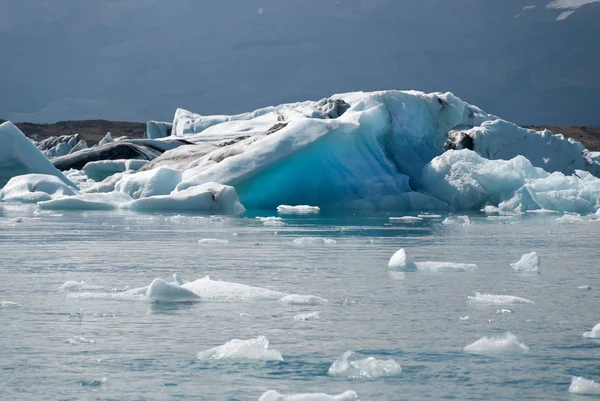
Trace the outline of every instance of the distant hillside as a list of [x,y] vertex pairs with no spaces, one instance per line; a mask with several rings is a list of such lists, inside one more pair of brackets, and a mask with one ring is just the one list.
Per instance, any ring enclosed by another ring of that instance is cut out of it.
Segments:
[[[51,136],[70,135],[77,133],[91,145],[96,143],[104,137],[107,132],[111,132],[113,137],[126,136],[133,138],[142,138],[146,130],[146,124],[138,122],[130,122],[99,120],[81,120],[77,121],[61,121],[53,124],[19,123],[16,124],[26,135],[39,141]],[[538,130],[548,129],[555,134],[561,134],[583,143],[586,148],[593,151],[600,151],[600,126],[523,126],[526,128],[530,128]],[[0,124],[6,120],[0,119]]]

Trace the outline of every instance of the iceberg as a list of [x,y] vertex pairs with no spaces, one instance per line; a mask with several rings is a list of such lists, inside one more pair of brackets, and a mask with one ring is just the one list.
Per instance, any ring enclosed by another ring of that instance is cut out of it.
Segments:
[[600,323],[594,326],[591,331],[583,333],[583,337],[590,338],[600,338]]
[[349,391],[336,395],[330,395],[322,393],[311,393],[301,394],[283,395],[273,390],[269,390],[262,395],[259,399],[259,401],[359,401],[358,395],[353,391]]
[[348,361],[348,358],[354,353],[350,351],[347,351],[338,358],[330,367],[327,373],[332,376],[341,376],[350,378],[365,379],[372,379],[382,377],[387,377],[396,376],[400,374],[402,370],[401,365],[392,359],[386,360],[378,360],[374,357],[370,357],[354,361]]
[[76,194],[74,188],[68,185],[58,177],[53,175],[39,174],[25,174],[12,177],[0,191],[0,201],[7,202],[35,203],[50,200],[54,198],[58,198],[72,196]]
[[256,337],[258,338],[246,340],[234,339],[222,345],[203,351],[197,353],[197,358],[202,361],[217,360],[240,361],[248,360],[249,361],[284,361],[281,353],[273,349],[269,349],[269,342],[267,338],[263,336]]
[[27,174],[40,174],[51,175],[56,177],[66,184],[74,188],[78,188],[59,171],[51,163],[29,139],[12,123],[8,121],[0,124],[0,165],[0,188],[4,187],[9,180],[14,177]]
[[600,383],[580,377],[573,376],[568,391],[573,394],[588,395],[600,395]]
[[534,304],[535,302],[528,299],[509,295],[503,295],[483,294],[476,292],[474,296],[468,296],[468,303],[475,304],[507,305],[516,304]]
[[524,354],[529,351],[529,347],[519,342],[516,336],[509,332],[507,332],[503,335],[494,337],[484,337],[469,345],[464,348],[465,352],[476,354],[502,355],[519,354]]
[[446,262],[427,261],[425,262],[414,262],[408,259],[406,253],[402,247],[391,257],[388,263],[389,268],[406,272],[407,271],[441,272],[473,271],[477,269],[477,265],[473,264]]
[[532,253],[525,254],[521,257],[519,261],[515,263],[511,263],[510,265],[515,271],[524,272],[528,272],[539,273],[540,259],[536,252],[530,252]]
[[147,297],[153,302],[181,302],[198,301],[200,297],[193,292],[183,287],[176,283],[169,283],[157,277],[150,285],[147,291]]

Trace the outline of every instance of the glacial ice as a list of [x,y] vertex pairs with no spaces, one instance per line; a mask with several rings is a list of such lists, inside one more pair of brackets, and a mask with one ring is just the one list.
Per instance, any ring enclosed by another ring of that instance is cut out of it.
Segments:
[[600,323],[594,326],[591,331],[583,333],[583,337],[590,338],[600,338]]
[[248,360],[253,361],[284,361],[281,353],[273,349],[269,349],[269,342],[267,338],[263,336],[256,337],[258,338],[246,340],[234,339],[222,345],[203,351],[197,353],[197,358],[202,361],[217,360],[240,361]]
[[389,268],[402,271],[413,271],[436,272],[449,272],[472,271],[477,270],[477,265],[473,264],[446,262],[427,261],[425,262],[414,262],[408,259],[406,253],[402,247],[391,257],[388,263]]
[[72,196],[76,194],[76,190],[72,187],[68,185],[56,176],[43,174],[25,174],[12,177],[0,191],[0,201],[7,202],[35,203],[63,197]]
[[159,121],[148,121],[146,130],[148,139],[155,139],[167,137],[171,135],[172,129],[172,123],[165,122]]
[[568,389],[569,393],[583,395],[600,395],[600,383],[580,377],[573,376],[571,383]]
[[295,206],[285,205],[279,205],[277,208],[277,212],[280,214],[304,215],[307,214],[317,214],[320,212],[320,208],[318,206],[300,205]]
[[293,320],[296,321],[303,321],[316,320],[320,320],[320,313],[322,312],[317,311],[315,312],[311,312],[299,314],[294,316]]
[[132,170],[136,171],[149,162],[147,160],[129,159],[119,159],[117,160],[104,160],[88,162],[82,169],[90,179],[97,181],[101,181],[117,173]]
[[336,395],[330,395],[323,393],[311,393],[299,394],[283,395],[273,390],[269,390],[262,395],[259,399],[259,401],[359,401],[358,395],[353,391],[349,391]]
[[464,348],[465,352],[476,354],[502,355],[519,354],[526,354],[530,348],[519,342],[516,336],[509,332],[505,332],[503,336],[484,337],[469,345]]
[[350,356],[354,353],[350,351],[347,351],[338,358],[330,367],[327,373],[332,376],[342,376],[350,378],[363,379],[372,379],[382,377],[398,376],[402,370],[401,365],[392,359],[386,360],[378,360],[373,357],[352,361],[348,361],[349,356]]
[[157,277],[150,285],[147,291],[147,297],[153,302],[182,302],[197,301],[200,297],[193,292],[175,283],[169,283]]
[[14,177],[27,174],[43,174],[55,176],[71,187],[76,188],[76,186],[71,182],[59,171],[55,168],[52,164],[22,132],[11,122],[8,121],[0,124],[0,188],[4,187],[9,180]]
[[510,263],[510,265],[515,271],[524,272],[530,272],[539,273],[540,259],[536,252],[530,252],[532,253],[525,254],[521,257],[519,261],[515,263]]
[[475,304],[485,304],[500,305],[523,304],[532,304],[536,302],[524,298],[508,295],[504,295],[482,294],[476,291],[475,296],[468,296],[468,303]]
[[133,199],[146,198],[158,195],[166,195],[170,194],[181,180],[181,171],[164,167],[160,167],[156,169],[140,172],[124,176],[119,180],[115,186],[115,190],[128,195]]

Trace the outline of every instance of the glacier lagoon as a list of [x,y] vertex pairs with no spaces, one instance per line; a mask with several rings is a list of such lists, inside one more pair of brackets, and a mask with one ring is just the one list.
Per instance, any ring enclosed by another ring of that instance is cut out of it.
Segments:
[[[33,205],[0,204],[0,354],[2,361],[0,392],[5,399],[161,399],[244,400],[279,399],[277,394],[326,393],[340,398],[368,400],[472,399],[521,400],[571,399],[569,387],[573,376],[593,380],[600,376],[597,339],[582,336],[600,321],[594,306],[600,299],[597,243],[600,239],[600,222],[592,217],[542,213],[499,215],[442,213],[404,221],[394,212],[325,213],[302,215],[277,214],[272,211],[249,211],[240,216],[162,213],[147,214],[128,211],[45,211]],[[404,271],[388,267],[389,260],[401,247],[415,264],[431,261],[473,264],[477,269],[450,271]],[[156,278],[203,293],[200,300],[172,298],[153,303],[143,292]],[[539,274],[513,270],[511,264],[533,250],[540,257]],[[348,367],[332,364],[349,350]],[[593,391],[593,384],[572,391]]]

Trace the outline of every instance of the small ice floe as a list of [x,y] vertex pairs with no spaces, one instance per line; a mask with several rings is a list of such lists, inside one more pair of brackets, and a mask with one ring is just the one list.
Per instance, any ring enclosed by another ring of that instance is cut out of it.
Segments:
[[332,245],[337,243],[335,240],[327,238],[317,237],[301,237],[303,238],[298,238],[293,240],[293,244],[303,246],[318,245]]
[[467,216],[457,216],[453,218],[449,217],[445,218],[442,222],[443,225],[455,225],[466,226],[470,226],[471,224],[470,218]]
[[565,213],[564,215],[560,217],[555,219],[555,224],[571,226],[585,224],[586,222],[580,215],[576,213],[572,214],[569,213]]
[[502,215],[494,216],[496,215],[492,215],[490,216],[486,216],[487,221],[488,220],[495,221],[502,221],[513,220],[515,216],[511,215]]
[[402,370],[401,365],[392,359],[386,360],[378,360],[373,357],[352,361],[348,361],[348,358],[355,352],[347,351],[338,358],[330,367],[327,373],[332,376],[341,376],[358,379],[372,379],[382,377],[398,376]]
[[515,271],[527,273],[539,273],[540,259],[536,252],[532,252],[523,255],[518,262],[514,263],[510,263],[510,265]]
[[322,313],[318,311],[316,312],[312,312],[300,314],[299,314],[293,317],[294,321],[305,321],[316,320],[320,320],[320,313]]
[[582,377],[577,377],[573,376],[568,391],[573,394],[588,395],[600,395],[600,383],[591,380],[585,379]]
[[238,315],[243,318],[248,318],[252,317],[252,315],[247,313],[246,313],[243,312]]
[[470,319],[470,316],[466,315],[468,316],[460,317],[459,318],[460,321],[465,321]]
[[432,261],[422,262],[414,262],[407,259],[407,255],[403,248],[401,248],[391,257],[388,263],[389,268],[402,271],[415,271],[438,272],[449,272],[472,271],[477,270],[477,265],[473,264],[446,262],[436,262]]
[[512,314],[512,311],[509,309],[498,309],[496,312],[496,314]]
[[159,278],[155,278],[148,288],[146,296],[153,302],[184,302],[197,301],[201,298],[197,294],[183,287],[176,283],[169,283]]
[[80,336],[69,339],[66,342],[72,345],[87,344],[94,344],[97,342],[96,341],[84,338],[85,337],[78,337]]
[[474,296],[468,296],[468,303],[475,304],[488,304],[499,305],[522,304],[534,304],[535,302],[524,298],[508,295],[503,295],[483,294],[476,292]]
[[323,298],[317,296],[309,295],[289,294],[278,300],[284,304],[293,305],[319,305],[327,302],[327,300]]
[[234,339],[222,345],[203,351],[197,353],[197,358],[204,361],[215,360],[243,361],[246,360],[269,361],[283,361],[283,357],[277,350],[269,349],[269,342],[267,338],[263,336],[256,337],[258,338],[246,340]]
[[2,309],[7,308],[5,309],[12,308],[18,308],[22,306],[16,302],[10,301],[1,300],[0,303],[0,309]]
[[281,205],[277,207],[277,212],[280,214],[293,214],[291,215],[298,214],[302,215],[309,214],[317,214],[320,212],[320,208],[318,206],[300,205],[295,206],[285,205]]
[[592,330],[583,334],[583,337],[590,338],[600,338],[600,323],[591,328],[593,329]]
[[280,217],[273,216],[271,217],[256,217],[256,219],[260,221],[266,226],[284,226],[285,224],[282,218]]
[[423,219],[438,219],[442,217],[441,215],[437,214],[418,214],[417,217]]
[[581,290],[587,290],[587,291],[591,290],[591,286],[589,285],[581,285],[583,286],[578,286],[578,289]]
[[423,221],[423,217],[409,216],[404,216],[400,217],[389,217],[390,221],[398,223],[413,224]]
[[358,396],[354,391],[349,391],[336,395],[330,395],[323,393],[311,393],[299,394],[283,395],[273,390],[269,390],[262,395],[259,399],[259,401],[359,401]]
[[490,337],[483,337],[475,342],[465,347],[464,351],[469,353],[478,354],[500,355],[525,354],[530,348],[519,342],[516,336],[509,332],[505,332],[502,336]]
[[83,291],[87,291],[102,290],[103,288],[102,286],[92,285],[87,284],[83,281],[67,281],[59,287],[60,290],[70,292]]
[[214,238],[203,238],[197,241],[200,244],[226,244],[230,242],[229,240],[220,239]]

